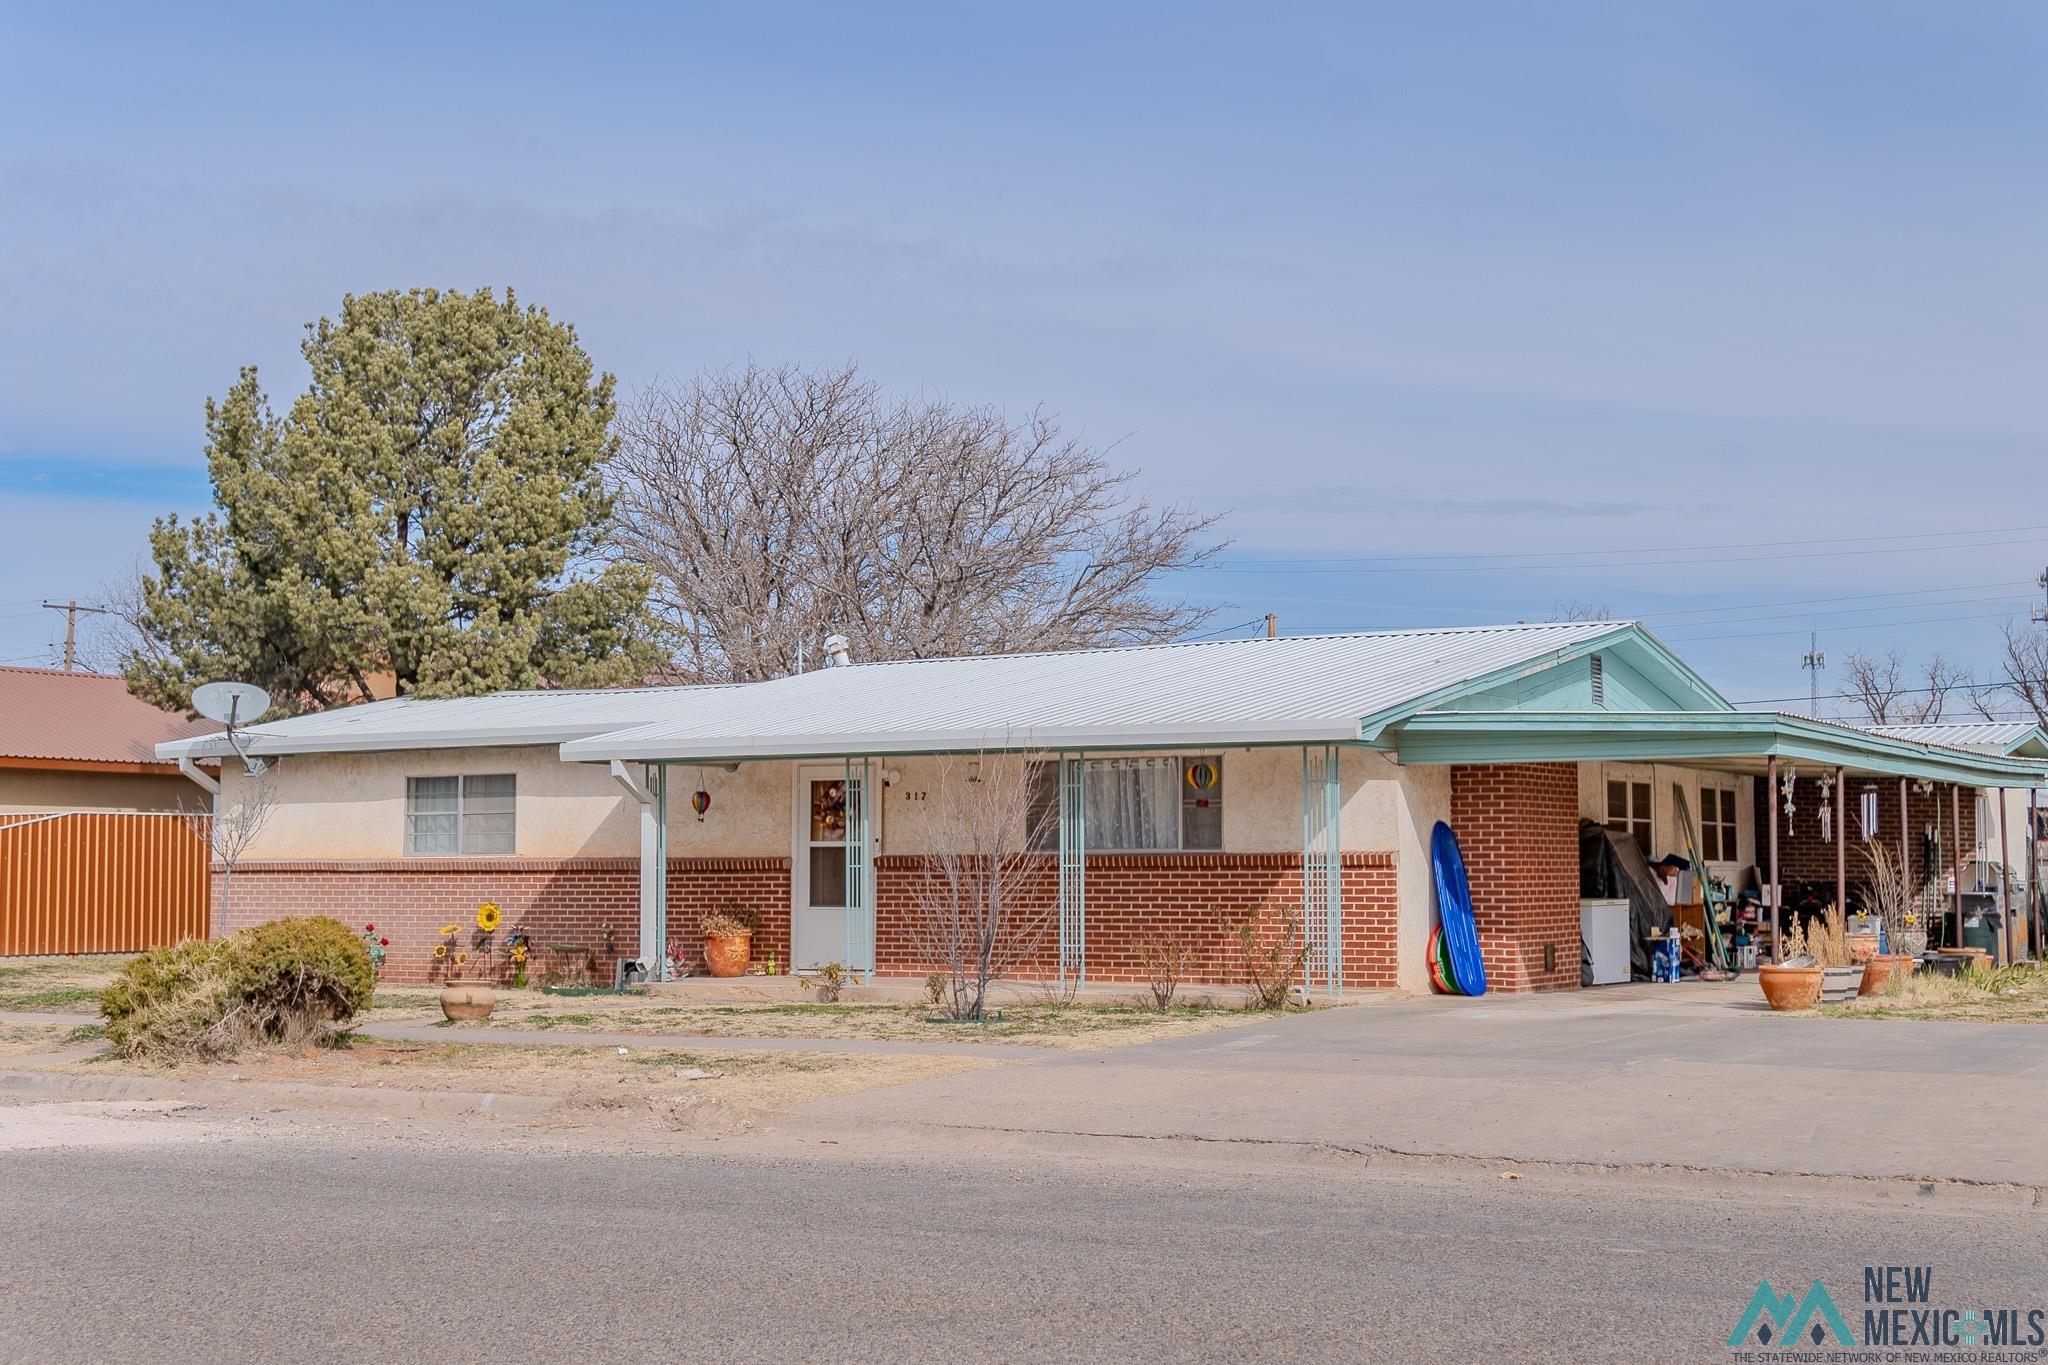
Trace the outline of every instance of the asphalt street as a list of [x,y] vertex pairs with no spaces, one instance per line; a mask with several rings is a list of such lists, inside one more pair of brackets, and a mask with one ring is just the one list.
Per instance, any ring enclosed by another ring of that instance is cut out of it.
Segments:
[[293,1136],[164,1115],[115,1129],[13,1109],[14,1148],[0,1153],[0,1359],[51,1365],[67,1361],[995,1360],[1729,1361],[1725,1340],[1760,1277],[1802,1287],[1817,1277],[1853,1301],[1866,1264],[1931,1265],[1938,1289],[1972,1302],[2034,1304],[2048,1298],[2048,1217],[2017,1200],[1922,1197],[1909,1187],[1844,1188],[1728,1177],[1701,1183],[1391,1165],[1346,1154],[1217,1143],[1102,1140],[1086,1152],[993,1145],[853,1152],[818,1139],[744,1140],[638,1155],[464,1139],[463,1131]]

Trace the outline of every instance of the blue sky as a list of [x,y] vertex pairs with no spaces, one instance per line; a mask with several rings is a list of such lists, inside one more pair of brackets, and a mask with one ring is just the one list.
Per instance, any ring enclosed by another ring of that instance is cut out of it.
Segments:
[[743,361],[859,362],[887,386],[1021,409],[1043,403],[1141,473],[1149,493],[1227,512],[1230,564],[1175,585],[1220,607],[1219,627],[1275,610],[1288,630],[1538,619],[1572,598],[1644,618],[1736,699],[1802,695],[1804,631],[1820,627],[1826,651],[1938,648],[1981,668],[2048,559],[2048,509],[2041,506],[2048,281],[2048,11],[2035,4],[1818,3],[1062,6],[1033,5],[707,5],[230,7],[0,6],[0,498],[14,532],[0,544],[0,659],[41,658],[62,626],[36,599],[93,595],[139,556],[152,515],[202,507],[201,405],[253,362],[279,399],[300,387],[299,330],[350,290],[508,285],[569,321],[624,388]]

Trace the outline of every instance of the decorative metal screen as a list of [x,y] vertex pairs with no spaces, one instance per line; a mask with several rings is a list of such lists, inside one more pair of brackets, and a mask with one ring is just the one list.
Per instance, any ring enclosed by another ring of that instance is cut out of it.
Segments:
[[847,759],[845,770],[845,797],[846,967],[871,979],[875,971],[875,955],[872,871],[872,823],[868,798],[872,783],[871,761]]
[[1059,761],[1058,844],[1058,980],[1063,988],[1071,978],[1077,986],[1085,985],[1085,950],[1086,926],[1085,869],[1086,838],[1085,821],[1085,768],[1081,754],[1061,754]]
[[1312,994],[1319,988],[1332,996],[1342,990],[1341,802],[1339,746],[1303,747],[1303,827],[1302,920],[1305,947],[1304,986]]

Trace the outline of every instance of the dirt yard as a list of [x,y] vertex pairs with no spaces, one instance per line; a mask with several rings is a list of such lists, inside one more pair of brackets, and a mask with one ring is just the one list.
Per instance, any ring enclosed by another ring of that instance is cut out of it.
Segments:
[[411,1044],[359,1039],[345,1046],[295,1053],[255,1051],[230,1062],[161,1067],[101,1055],[62,1068],[79,1075],[141,1075],[183,1082],[312,1085],[358,1090],[432,1091],[551,1097],[563,1102],[547,1116],[548,1124],[644,1118],[658,1127],[735,1130],[766,1113],[809,1101],[1008,1063],[987,1058],[778,1052],[699,1054],[668,1048],[573,1047],[451,1043]]
[[[488,1026],[495,1029],[526,1029],[739,1038],[889,1040],[946,1043],[997,1043],[1076,1050],[1108,1048],[1242,1025],[1271,1017],[1262,1013],[1190,1006],[1163,1013],[1131,1004],[1005,1005],[997,1017],[978,1024],[947,1021],[928,1005],[889,1003],[829,1004],[812,1003],[654,1004],[607,1003],[593,1007],[592,998],[543,998],[538,1003],[518,998],[501,1005]],[[377,1020],[440,1018],[437,1004],[430,1009],[373,1010]]]

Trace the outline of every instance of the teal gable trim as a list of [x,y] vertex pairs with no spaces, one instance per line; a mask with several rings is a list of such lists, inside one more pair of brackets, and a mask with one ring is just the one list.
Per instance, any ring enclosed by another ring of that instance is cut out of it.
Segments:
[[[1360,737],[1369,742],[1407,718],[1427,712],[1671,712],[1733,712],[1733,705],[1639,625],[1620,622],[1613,631],[1552,654],[1462,682],[1362,720]],[[1602,656],[1603,705],[1594,705],[1590,656]]]

